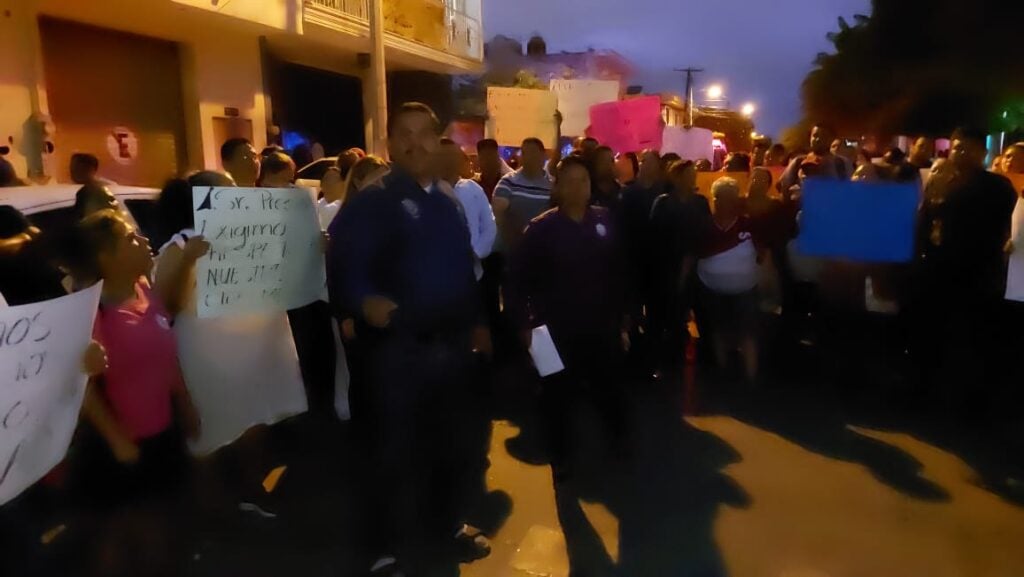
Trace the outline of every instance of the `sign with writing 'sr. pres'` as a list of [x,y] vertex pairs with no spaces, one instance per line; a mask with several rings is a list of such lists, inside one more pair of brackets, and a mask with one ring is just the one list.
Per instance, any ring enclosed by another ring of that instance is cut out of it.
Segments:
[[8,502],[41,478],[62,460],[67,451],[79,419],[87,378],[82,369],[83,355],[90,342],[102,284],[98,283],[88,289],[52,300],[25,305],[0,308],[0,505]]
[[489,87],[487,94],[487,108],[489,117],[486,126],[487,137],[493,138],[502,146],[519,147],[525,138],[540,138],[547,148],[555,148],[558,130],[556,115],[557,107],[557,95],[546,90],[514,88]]
[[321,298],[326,281],[320,228],[311,191],[303,188],[283,188],[193,187],[195,230],[211,244],[210,252],[198,261],[196,269],[197,313],[200,318],[289,310],[303,306]]

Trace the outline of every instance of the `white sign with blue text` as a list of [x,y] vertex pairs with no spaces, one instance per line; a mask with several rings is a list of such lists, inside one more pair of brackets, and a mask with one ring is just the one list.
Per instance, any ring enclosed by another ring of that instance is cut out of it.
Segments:
[[195,230],[211,244],[210,252],[196,263],[197,313],[200,318],[206,318],[296,309],[321,298],[326,283],[321,233],[312,192],[302,188],[193,187]]

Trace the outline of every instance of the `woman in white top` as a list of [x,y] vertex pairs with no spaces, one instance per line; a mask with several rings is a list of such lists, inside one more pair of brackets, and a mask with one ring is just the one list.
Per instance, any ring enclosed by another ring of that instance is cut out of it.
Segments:
[[254,425],[269,424],[307,411],[307,403],[294,342],[286,314],[280,311],[267,314],[200,319],[196,314],[195,263],[209,247],[192,229],[192,186],[235,186],[225,174],[205,172],[195,175],[187,181],[174,181],[163,190],[158,205],[162,225],[178,232],[160,249],[154,276],[156,285],[166,290],[168,311],[175,316],[174,328],[178,342],[180,360],[185,380],[203,423],[202,436],[190,447],[195,454],[207,454],[233,441]]

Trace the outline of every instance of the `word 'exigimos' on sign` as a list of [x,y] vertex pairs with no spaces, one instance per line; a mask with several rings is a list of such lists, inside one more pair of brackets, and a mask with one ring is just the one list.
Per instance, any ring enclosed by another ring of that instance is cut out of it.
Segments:
[[196,231],[211,244],[210,252],[197,263],[197,313],[203,318],[265,311],[294,309],[314,301],[322,295],[325,282],[321,236],[311,191],[299,188],[277,189],[194,187],[193,194]]

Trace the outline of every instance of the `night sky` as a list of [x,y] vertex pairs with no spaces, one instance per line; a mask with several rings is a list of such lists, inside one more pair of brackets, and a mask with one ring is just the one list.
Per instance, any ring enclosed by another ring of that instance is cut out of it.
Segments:
[[540,33],[547,42],[549,51],[597,49],[614,49],[633,61],[637,71],[633,84],[643,84],[646,92],[685,91],[682,76],[671,69],[694,65],[708,71],[697,77],[697,88],[719,82],[734,109],[749,101],[758,105],[754,118],[759,132],[775,136],[800,118],[799,86],[818,52],[832,50],[825,34],[838,28],[837,18],[844,15],[849,23],[855,13],[870,14],[870,0],[483,0],[485,34],[489,39],[499,33],[526,41],[532,33]]

